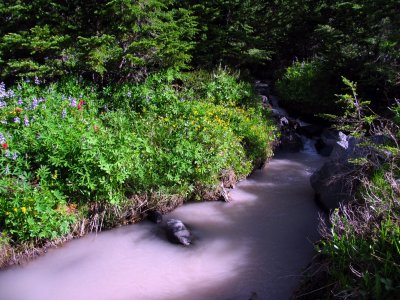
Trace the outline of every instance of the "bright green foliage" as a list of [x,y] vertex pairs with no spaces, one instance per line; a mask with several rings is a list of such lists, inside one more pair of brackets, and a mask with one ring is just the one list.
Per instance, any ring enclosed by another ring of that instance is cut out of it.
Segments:
[[239,80],[239,73],[231,75],[229,71],[220,67],[211,73],[202,71],[190,73],[183,77],[183,89],[181,93],[183,97],[195,98],[198,101],[206,102],[227,107],[244,106],[248,107],[252,106],[256,107],[259,103],[253,100],[257,97],[253,91],[251,85],[247,82]]
[[[251,165],[257,165],[272,154],[270,144],[274,138],[272,125],[263,113],[260,105],[250,86],[238,80],[237,76],[232,76],[226,71],[220,69],[210,75],[203,71],[179,75],[175,72],[169,72],[163,75],[158,74],[150,76],[143,84],[127,84],[122,87],[118,86],[114,89],[105,92],[113,96],[113,106],[127,111],[132,109],[146,117],[143,126],[143,133],[150,131],[152,147],[158,149],[154,159],[163,160],[158,164],[166,167],[159,169],[155,166],[150,174],[158,180],[151,180],[159,186],[169,186],[169,178],[175,177],[173,185],[193,188],[193,182],[209,185],[215,184],[222,169],[232,169],[240,176],[246,175],[251,169]],[[164,176],[164,170],[172,171],[176,173],[183,172],[184,175]],[[184,154],[186,162],[175,162]],[[172,144],[177,149],[178,153],[171,149]],[[187,182],[183,182],[182,178],[186,178]]]
[[344,131],[351,132],[352,135],[359,137],[364,135],[368,132],[372,125],[374,120],[376,120],[378,116],[372,113],[367,105],[370,105],[370,101],[366,101],[359,98],[357,92],[357,84],[343,77],[343,82],[352,93],[348,94],[338,95],[339,99],[338,104],[344,107],[344,111],[342,115],[334,117],[337,124],[337,128]]
[[0,191],[0,222],[3,223],[3,227],[9,235],[13,237],[15,241],[21,241],[45,239],[55,239],[60,236],[70,232],[70,224],[77,220],[74,216],[68,213],[68,208],[65,197],[59,191],[51,189],[45,185],[40,186],[30,185],[26,182],[26,178],[4,178],[0,181],[4,187]]
[[[227,71],[220,68],[212,73],[199,72],[191,73],[183,78],[183,89],[181,92],[182,96],[187,95],[191,98],[201,102],[212,103],[221,108],[220,118],[230,123],[234,131],[242,140],[242,144],[247,154],[256,166],[263,163],[266,157],[271,155],[268,145],[275,138],[272,133],[271,127],[271,123],[265,123],[269,118],[268,112],[261,109],[258,99],[249,83],[241,81],[239,81],[239,74],[229,75],[231,74]],[[266,125],[271,135],[266,140],[263,133],[266,129]]]
[[395,114],[393,118],[394,122],[398,125],[400,125],[400,101],[397,101],[395,105],[392,109],[394,113]]
[[175,1],[142,0],[138,1],[117,0],[69,1],[13,1],[7,0],[0,3],[0,65],[2,78],[12,79],[16,76],[49,78],[66,74],[78,74],[99,80],[112,80],[142,79],[148,72],[170,67],[177,68],[184,68],[192,57],[187,53],[193,46],[192,40],[196,25],[190,11],[175,6]]
[[[193,98],[196,93],[182,80],[180,89],[175,82],[182,78],[196,79],[196,73],[183,75],[173,70],[151,76],[142,84],[129,83],[105,88],[98,94],[95,87],[72,80],[44,87],[39,82],[33,83],[20,82],[14,91],[0,87],[0,161],[1,165],[0,190],[0,226],[16,241],[35,240],[43,238],[52,239],[68,232],[69,226],[76,218],[89,217],[93,204],[118,209],[125,205],[127,195],[153,193],[161,194],[165,197],[176,195],[184,199],[199,198],[204,191],[215,190],[225,172],[232,171],[240,178],[249,174],[253,167],[263,161],[272,154],[271,147],[274,137],[274,126],[266,119],[258,99],[252,94],[251,89],[223,70],[219,70],[204,83],[204,87],[195,89],[205,98]],[[212,83],[215,77],[217,84]]]

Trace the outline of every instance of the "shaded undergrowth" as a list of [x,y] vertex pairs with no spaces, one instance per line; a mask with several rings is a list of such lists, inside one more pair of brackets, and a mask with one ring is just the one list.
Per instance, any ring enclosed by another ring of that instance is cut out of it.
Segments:
[[354,134],[360,137],[370,135],[381,138],[384,142],[379,144],[367,143],[363,146],[370,150],[369,154],[352,163],[364,164],[363,170],[370,170],[356,175],[355,181],[359,184],[353,200],[330,212],[329,219],[321,218],[320,232],[322,237],[316,248],[318,253],[310,267],[305,273],[306,277],[301,287],[294,296],[295,299],[399,299],[400,294],[400,159],[399,140],[400,136],[399,125],[400,108],[399,104],[392,109],[395,115],[390,121],[374,115],[369,115],[365,113],[366,104],[357,98],[356,85],[351,82],[347,82],[353,93],[340,97],[347,102],[347,113],[340,118],[342,128],[352,129]]

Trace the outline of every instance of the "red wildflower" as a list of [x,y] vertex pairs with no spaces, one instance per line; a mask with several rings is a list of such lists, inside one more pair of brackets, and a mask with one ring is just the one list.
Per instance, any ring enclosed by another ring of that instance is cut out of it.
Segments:
[[78,111],[79,109],[80,111],[85,103],[82,99],[79,101],[79,103],[77,107]]
[[9,146],[8,145],[7,143],[3,143],[2,145],[1,143],[1,147],[5,150],[7,150]]

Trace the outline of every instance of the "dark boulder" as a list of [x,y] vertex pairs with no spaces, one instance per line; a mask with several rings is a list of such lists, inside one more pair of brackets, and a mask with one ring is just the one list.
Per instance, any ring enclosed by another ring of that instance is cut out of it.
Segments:
[[303,135],[309,138],[320,136],[324,129],[324,127],[319,125],[311,124],[309,125],[303,126],[299,126],[297,129],[297,133],[301,135]]
[[258,94],[262,95],[266,95],[268,98],[270,94],[270,87],[268,83],[260,82],[256,82],[255,85],[255,89]]
[[157,211],[151,210],[147,212],[147,219],[153,222],[154,223],[158,224],[162,222],[163,218],[161,213]]
[[182,244],[186,246],[190,245],[192,242],[192,237],[190,232],[186,226],[183,222],[177,219],[170,219],[166,221],[164,228],[165,229],[168,240],[169,240],[174,243]]
[[360,143],[360,139],[356,138],[352,136],[348,136],[340,132],[339,137],[341,138],[334,145],[330,157],[332,159],[343,159],[360,157],[364,154],[361,153],[364,152],[362,147],[360,147],[356,146]]
[[347,203],[354,195],[355,189],[358,183],[357,176],[360,166],[350,163],[345,160],[335,160],[326,162],[320,169],[313,173],[310,179],[310,183],[316,194],[318,200],[326,210],[330,210],[339,207],[339,203]]
[[297,134],[294,130],[283,130],[281,134],[279,149],[280,150],[284,152],[298,152],[302,150],[304,146],[303,143],[301,136]]
[[330,156],[336,144],[341,141],[346,139],[347,137],[346,135],[339,131],[331,129],[325,129],[317,140],[315,146],[318,153],[323,156]]
[[327,145],[325,144],[321,138],[318,138],[315,143],[315,148],[319,154],[323,156],[328,157],[330,156],[333,150],[333,146]]
[[330,158],[325,164],[310,177],[310,182],[312,187],[315,191],[319,201],[326,209],[330,210],[339,207],[340,203],[345,203],[353,198],[361,177],[366,176],[365,174],[369,174],[375,170],[386,161],[390,158],[390,152],[389,154],[376,145],[384,141],[386,139],[381,137],[375,138],[367,138],[361,139],[338,132],[338,139],[334,145]]
[[324,143],[325,144],[330,146],[334,146],[337,142],[342,140],[346,138],[347,137],[343,132],[333,129],[329,129],[331,128],[327,129],[324,129],[320,136],[320,137]]

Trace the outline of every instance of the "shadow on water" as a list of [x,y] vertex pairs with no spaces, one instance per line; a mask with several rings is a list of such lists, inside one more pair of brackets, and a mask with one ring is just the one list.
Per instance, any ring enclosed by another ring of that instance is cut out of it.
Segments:
[[17,267],[0,273],[0,299],[8,300],[65,299],[110,299],[114,300],[143,299],[161,299],[165,300],[196,299],[224,300],[233,299],[266,299],[289,299],[300,278],[301,271],[310,261],[313,255],[313,241],[317,240],[318,209],[313,201],[313,193],[308,182],[311,171],[321,164],[321,159],[310,154],[301,153],[286,155],[277,155],[264,169],[255,171],[250,178],[238,184],[237,188],[231,191],[233,201],[229,203],[218,202],[196,203],[181,206],[165,218],[179,218],[191,227],[195,238],[194,246],[186,247],[171,244],[166,241],[163,231],[157,225],[147,222],[117,229],[71,242],[24,267]]

